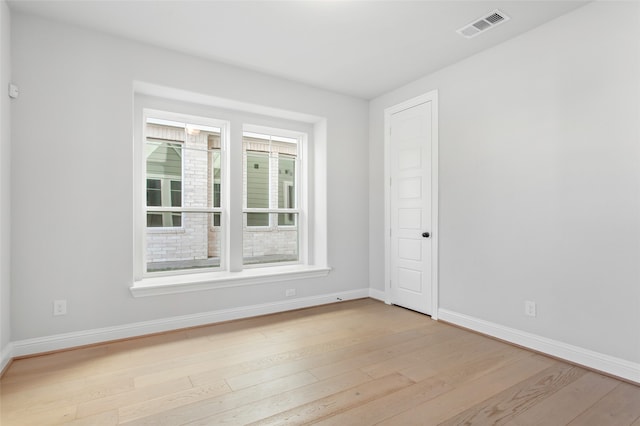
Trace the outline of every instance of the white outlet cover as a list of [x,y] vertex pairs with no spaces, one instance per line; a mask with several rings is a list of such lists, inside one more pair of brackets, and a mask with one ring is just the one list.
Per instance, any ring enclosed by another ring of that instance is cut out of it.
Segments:
[[53,303],[53,315],[55,316],[66,315],[67,313],[67,301],[65,300],[55,300]]
[[536,311],[536,303],[532,301],[525,301],[525,314],[528,316],[532,317],[536,317],[537,312]]
[[19,94],[19,89],[17,85],[13,84],[9,84],[8,91],[9,97],[14,99],[18,98]]

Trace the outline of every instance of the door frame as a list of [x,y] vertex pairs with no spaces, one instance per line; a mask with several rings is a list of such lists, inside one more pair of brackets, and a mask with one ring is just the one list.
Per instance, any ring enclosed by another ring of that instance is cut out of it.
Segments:
[[434,90],[387,108],[384,111],[384,163],[385,241],[385,303],[391,304],[390,270],[391,260],[391,176],[390,153],[390,131],[391,115],[427,102],[432,102],[431,115],[432,123],[431,134],[432,138],[431,153],[431,215],[432,219],[431,230],[432,255],[431,260],[431,294],[432,298],[431,319],[438,320],[438,291],[439,287],[438,274],[439,231],[438,222],[438,132],[438,91]]

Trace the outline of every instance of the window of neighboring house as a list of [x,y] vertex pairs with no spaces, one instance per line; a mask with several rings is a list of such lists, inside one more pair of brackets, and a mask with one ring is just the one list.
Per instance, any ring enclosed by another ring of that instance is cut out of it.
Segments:
[[[147,185],[147,207],[181,207],[181,200],[182,188],[180,179],[164,177],[160,177],[152,178],[150,177],[146,179]],[[182,219],[182,214],[173,212],[165,212],[163,213],[147,213],[147,227],[181,227]],[[148,173],[148,177],[153,175]]]
[[221,236],[219,231],[221,210],[220,185],[220,144],[221,128],[183,121],[166,114],[150,114],[146,117],[144,130],[145,150],[146,212],[145,258],[146,272],[164,272],[220,267]]
[[298,216],[300,212],[297,205],[297,201],[300,139],[273,133],[267,134],[245,131],[243,135],[244,179],[244,213],[245,219],[243,237],[243,265],[251,265],[290,262],[299,262],[300,234],[298,228]]

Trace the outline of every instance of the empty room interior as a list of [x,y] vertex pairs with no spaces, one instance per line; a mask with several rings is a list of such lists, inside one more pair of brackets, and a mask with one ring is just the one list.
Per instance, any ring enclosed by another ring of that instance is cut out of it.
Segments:
[[48,1],[0,0],[0,421],[1,425],[232,424],[387,424],[640,425],[640,1]]

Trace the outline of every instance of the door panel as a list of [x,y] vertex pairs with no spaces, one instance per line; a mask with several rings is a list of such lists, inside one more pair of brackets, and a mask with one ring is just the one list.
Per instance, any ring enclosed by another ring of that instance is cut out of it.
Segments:
[[403,170],[421,167],[420,160],[421,162],[421,149],[404,149],[398,153],[399,158],[398,161],[398,169]]
[[400,260],[407,260],[420,261],[422,257],[421,241],[413,239],[399,238],[398,241],[399,250],[398,251],[398,256]]
[[423,232],[432,233],[431,224],[431,125],[432,102],[426,102],[390,115],[390,126],[389,147],[391,184],[390,191],[390,224],[391,228],[390,247],[390,274],[391,302],[427,314],[431,314],[432,301],[431,294],[431,258],[432,252],[431,239],[422,237]]
[[422,290],[422,273],[418,271],[410,269],[399,268],[398,273],[398,286],[403,290],[412,292],[419,295]]
[[421,209],[408,209],[398,209],[398,228],[405,230],[415,230],[419,231],[422,227],[421,214]]

